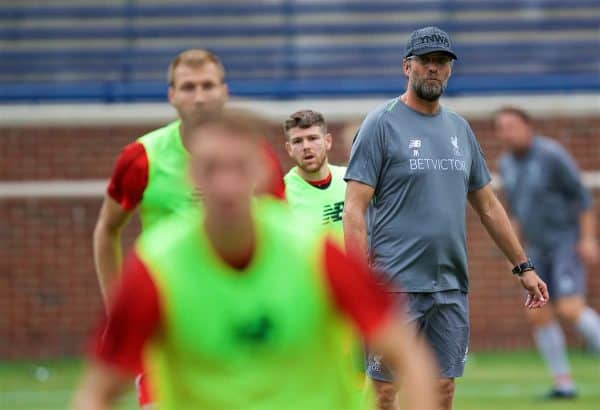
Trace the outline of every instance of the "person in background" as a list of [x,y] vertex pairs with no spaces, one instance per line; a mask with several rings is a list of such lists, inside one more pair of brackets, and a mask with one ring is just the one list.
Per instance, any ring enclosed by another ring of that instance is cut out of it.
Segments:
[[342,219],[346,183],[343,178],[346,171],[345,167],[329,164],[328,154],[332,146],[332,135],[328,133],[325,119],[321,113],[310,110],[303,110],[294,113],[284,122],[283,129],[286,139],[285,147],[288,154],[296,164],[284,177],[287,201],[295,213],[319,224],[325,225],[341,235],[343,226]]
[[530,116],[522,109],[515,107],[504,107],[494,114],[494,130],[496,136],[507,149],[498,162],[509,210],[516,226],[540,275],[547,282],[552,304],[541,309],[527,312],[527,317],[532,325],[535,343],[554,379],[554,386],[546,397],[550,399],[567,399],[576,397],[576,390],[571,374],[563,331],[558,321],[557,316],[574,326],[594,352],[600,356],[600,318],[597,312],[586,305],[585,296],[586,287],[585,270],[597,264],[599,256],[595,217],[589,192],[584,187],[579,170],[570,156],[559,144],[534,132]]

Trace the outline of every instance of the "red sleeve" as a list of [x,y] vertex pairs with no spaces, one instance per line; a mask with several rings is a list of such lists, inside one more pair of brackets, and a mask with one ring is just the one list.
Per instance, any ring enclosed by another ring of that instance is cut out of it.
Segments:
[[364,262],[357,258],[343,252],[330,238],[325,245],[325,255],[326,279],[331,290],[335,305],[355,322],[363,337],[368,341],[393,311],[393,300],[390,294],[384,291],[377,283],[374,275]]
[[140,202],[148,182],[148,160],[144,146],[137,141],[126,146],[122,151],[116,163],[107,191],[110,197],[120,204],[123,209],[128,210],[134,209]]
[[284,175],[278,158],[275,152],[271,146],[266,140],[263,144],[263,149],[266,159],[266,164],[269,169],[270,178],[268,192],[277,198],[281,199],[285,199],[285,192]]
[[145,266],[134,252],[128,258],[123,269],[123,278],[112,300],[107,318],[101,322],[92,346],[92,354],[98,359],[130,373],[140,373],[142,368],[142,353],[144,345],[157,329],[160,322],[160,310],[157,290]]

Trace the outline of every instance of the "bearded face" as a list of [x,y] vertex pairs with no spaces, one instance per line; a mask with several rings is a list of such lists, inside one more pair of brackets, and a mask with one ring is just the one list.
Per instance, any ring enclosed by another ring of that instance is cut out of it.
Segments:
[[452,59],[446,54],[433,53],[422,56],[416,56],[410,57],[408,73],[409,81],[409,86],[420,99],[431,102],[439,99],[443,94],[447,86],[448,80],[451,74]]

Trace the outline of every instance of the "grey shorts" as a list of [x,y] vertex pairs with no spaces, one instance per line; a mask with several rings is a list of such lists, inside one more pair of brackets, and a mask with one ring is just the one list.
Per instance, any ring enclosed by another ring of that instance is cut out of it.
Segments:
[[534,264],[537,273],[547,284],[551,301],[559,299],[563,297],[585,294],[585,268],[576,251],[575,244],[570,241],[562,245],[556,247],[550,251],[544,251],[533,249],[528,249],[528,254]]
[[[397,294],[399,299],[405,299],[404,309],[407,313],[409,320],[427,340],[436,357],[441,378],[453,378],[462,376],[467,357],[469,338],[469,327],[468,298],[467,293],[457,290],[428,293],[409,293]],[[366,374],[374,380],[392,383],[393,379],[389,370],[381,360],[380,356],[368,353]]]

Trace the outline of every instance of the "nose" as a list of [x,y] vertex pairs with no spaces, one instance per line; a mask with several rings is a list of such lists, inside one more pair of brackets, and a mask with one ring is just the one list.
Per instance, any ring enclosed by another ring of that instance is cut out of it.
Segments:
[[439,67],[437,62],[431,60],[426,63],[426,67],[428,71],[437,72]]
[[194,98],[194,102],[198,104],[201,104],[205,102],[205,94],[203,90],[202,89],[198,89],[195,94]]

